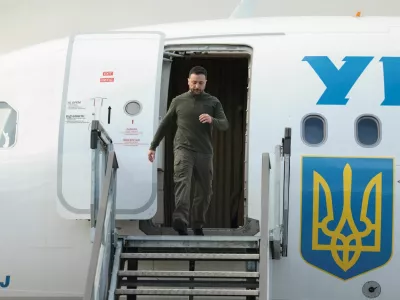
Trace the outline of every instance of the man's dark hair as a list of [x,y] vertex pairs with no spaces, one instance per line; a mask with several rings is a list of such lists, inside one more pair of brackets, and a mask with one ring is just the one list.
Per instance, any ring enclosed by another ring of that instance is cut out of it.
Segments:
[[205,76],[207,79],[207,73],[206,69],[200,66],[196,66],[192,68],[189,73],[189,76],[190,78],[191,74],[201,75],[200,74],[206,75]]

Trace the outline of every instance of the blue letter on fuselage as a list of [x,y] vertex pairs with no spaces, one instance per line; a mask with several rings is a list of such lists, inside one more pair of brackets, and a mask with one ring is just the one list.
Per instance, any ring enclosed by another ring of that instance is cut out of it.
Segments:
[[318,101],[316,105],[346,105],[348,101],[347,95],[355,83],[371,61],[374,58],[369,56],[364,57],[358,56],[347,56],[342,60],[346,62],[339,70],[327,56],[305,56],[302,61],[307,61],[326,86],[326,89]]
[[400,57],[383,57],[379,60],[383,63],[383,71],[385,91],[385,98],[381,105],[384,106],[400,106]]
[[4,282],[1,282],[0,280],[0,288],[7,288],[10,284],[11,278],[10,276],[6,276],[6,278]]

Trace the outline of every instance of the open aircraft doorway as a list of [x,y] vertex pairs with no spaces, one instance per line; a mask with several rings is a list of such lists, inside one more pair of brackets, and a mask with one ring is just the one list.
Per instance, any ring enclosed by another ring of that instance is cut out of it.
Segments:
[[[252,49],[246,46],[220,45],[188,45],[176,46],[172,45],[165,48],[160,101],[160,119],[164,116],[173,98],[188,90],[187,79],[190,69],[197,65],[203,66],[208,72],[206,91],[220,100],[230,125],[229,129],[225,132],[213,131],[214,164],[213,187],[213,193],[206,220],[205,231],[211,230],[213,235],[255,235],[259,230],[258,221],[247,218],[247,192],[246,188],[247,166],[246,160],[247,152],[247,131],[249,123],[249,114],[251,62]],[[176,124],[169,131],[160,145],[157,156],[158,164],[158,212],[151,222],[141,221],[140,229],[147,234],[175,234],[171,227],[173,211],[175,207],[175,201],[173,175],[173,141],[176,130]],[[191,195],[193,199],[194,186],[192,183]]]

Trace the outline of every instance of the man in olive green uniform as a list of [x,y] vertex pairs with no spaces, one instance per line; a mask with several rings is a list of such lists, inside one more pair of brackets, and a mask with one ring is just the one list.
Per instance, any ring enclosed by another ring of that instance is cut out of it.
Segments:
[[155,151],[161,141],[164,137],[167,129],[172,122],[176,121],[177,131],[174,140],[174,171],[175,193],[175,210],[173,214],[173,228],[181,235],[187,235],[187,229],[189,217],[191,180],[193,173],[195,181],[195,194],[192,207],[192,225],[195,235],[203,235],[203,228],[207,211],[209,206],[212,194],[213,162],[212,131],[214,127],[220,130],[228,130],[229,124],[220,101],[215,97],[205,92],[207,77],[207,71],[202,67],[197,66],[190,70],[188,80],[189,90],[173,99],[166,115],[160,125],[151,144],[148,155],[149,160],[153,162],[155,158]]

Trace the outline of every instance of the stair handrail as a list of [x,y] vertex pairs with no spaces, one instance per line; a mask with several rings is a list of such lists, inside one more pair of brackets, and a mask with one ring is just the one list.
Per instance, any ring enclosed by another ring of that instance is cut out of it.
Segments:
[[[93,151],[92,168],[92,190],[93,194],[92,199],[92,205],[97,206],[98,210],[92,209],[92,226],[94,226],[94,238],[92,250],[84,295],[84,300],[102,299],[106,299],[110,283],[111,272],[114,261],[114,255],[117,238],[115,222],[116,208],[116,184],[118,164],[117,158],[112,146],[112,140],[98,121],[92,121],[91,140],[90,144]],[[99,158],[101,152],[105,154],[105,164],[104,173],[100,166],[101,161]],[[101,187],[101,195],[99,192]]]
[[270,172],[271,168],[270,157],[269,153],[263,153],[262,158],[261,187],[261,233],[259,249],[259,294],[259,300],[269,300],[269,266],[270,250],[269,243],[270,245],[269,224],[270,188]]
[[[98,120],[93,120],[91,124],[90,147],[92,149],[92,153],[91,174],[92,178],[91,189],[91,204],[90,209],[91,215],[90,219],[91,223],[91,238],[93,243],[94,235],[94,229],[96,225],[97,218],[98,212],[98,208],[100,200],[100,188],[102,183],[103,177],[101,174],[105,174],[105,170],[107,163],[107,156],[109,152],[113,150],[113,144],[112,140],[104,128]],[[100,172],[101,169],[105,169],[103,170]]]
[[284,175],[283,198],[283,209],[282,244],[282,256],[287,258],[288,254],[288,243],[289,237],[288,239],[289,221],[289,209],[290,177],[291,143],[291,128],[285,128],[283,143],[283,147],[284,167]]

